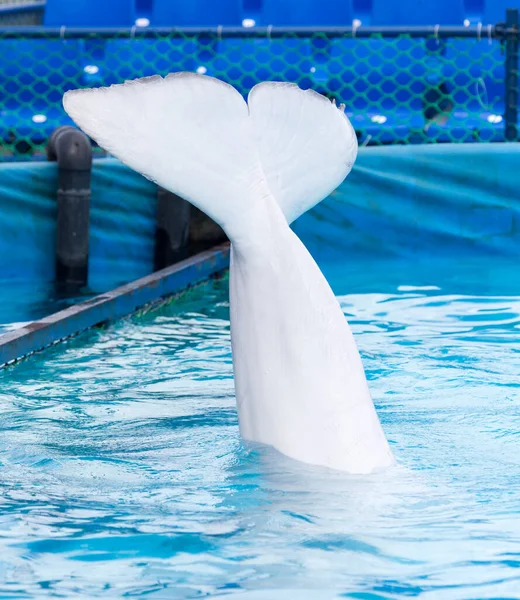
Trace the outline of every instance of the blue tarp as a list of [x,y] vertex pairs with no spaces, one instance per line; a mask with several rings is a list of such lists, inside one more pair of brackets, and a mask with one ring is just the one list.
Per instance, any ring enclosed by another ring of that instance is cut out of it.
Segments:
[[353,253],[386,256],[462,256],[494,253],[518,257],[520,250],[520,144],[484,144],[480,145],[440,144],[428,146],[391,146],[362,149],[353,171],[337,192],[295,223],[295,230],[312,252],[318,256],[323,252],[345,258]]
[[[459,257],[482,254],[518,255],[520,248],[520,144],[442,145],[427,146],[398,146],[361,149],[353,172],[336,192],[295,224],[294,229],[317,258],[346,260],[353,255],[401,257],[410,255]],[[154,185],[111,158],[93,161],[89,287],[98,292],[150,273],[152,269],[156,203]],[[53,280],[56,208],[57,166],[51,163],[0,163],[0,280],[46,282]]]
[[[94,160],[92,182],[91,217],[89,259],[89,275],[90,287],[97,292],[148,274],[153,270],[153,259],[156,203],[156,186],[150,182],[113,159]],[[0,163],[0,281],[13,280],[50,281],[54,280],[55,256],[57,167],[54,163]]]

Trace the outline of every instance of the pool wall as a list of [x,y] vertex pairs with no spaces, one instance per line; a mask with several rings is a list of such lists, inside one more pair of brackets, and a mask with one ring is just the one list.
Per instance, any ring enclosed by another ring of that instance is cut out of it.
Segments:
[[345,261],[350,254],[396,257],[462,256],[494,253],[518,256],[520,249],[520,193],[519,188],[520,144],[446,145],[400,146],[361,149],[354,169],[342,186],[327,199],[295,223],[294,229],[319,261],[322,254]]
[[[390,256],[441,254],[487,253],[517,254],[520,247],[520,207],[518,185],[520,166],[520,146],[516,144],[455,145],[442,144],[429,146],[404,146],[361,148],[353,172],[331,196],[295,223],[294,229],[318,260],[322,253],[344,259],[350,251],[360,255],[386,254]],[[114,159],[100,159],[93,162],[89,266],[89,285],[93,291],[100,292],[152,273],[156,209],[156,186]],[[50,281],[54,279],[55,257],[57,168],[55,163],[0,163],[0,280]]]
[[26,356],[94,326],[110,323],[135,312],[143,307],[147,307],[184,291],[188,288],[223,272],[229,266],[229,244],[226,243],[147,276],[108,292],[67,308],[43,318],[26,324],[0,336],[0,367]]

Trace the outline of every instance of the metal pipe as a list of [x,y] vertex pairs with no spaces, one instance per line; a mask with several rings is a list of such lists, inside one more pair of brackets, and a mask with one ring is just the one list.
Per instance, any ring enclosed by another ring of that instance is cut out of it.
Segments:
[[506,141],[517,141],[518,135],[517,126],[518,128],[518,32],[519,18],[518,9],[507,9],[506,14],[506,31],[514,31],[513,35],[506,35],[505,72],[505,112],[504,116],[505,132],[505,137]]
[[58,127],[52,134],[47,145],[47,156],[49,161],[58,161],[57,220],[56,259],[56,281],[58,285],[76,288],[84,287],[88,281],[89,215],[90,211],[92,155],[91,144],[86,135],[76,128],[69,126]]
[[[321,34],[330,38],[339,37],[366,38],[378,35],[389,38],[407,35],[413,38],[435,37],[440,38],[448,38],[452,37],[485,39],[497,37],[495,24],[482,24],[478,26],[461,27],[457,26],[418,26],[342,27],[266,27],[250,28],[234,27],[178,28],[162,27],[158,28],[148,27],[117,28],[27,27],[0,27],[0,38],[82,38],[86,37],[109,38],[116,36],[120,38],[153,38],[161,35],[176,38],[203,36],[221,38],[282,38],[288,36],[306,38]],[[501,34],[514,33],[515,30],[507,31],[502,30]]]

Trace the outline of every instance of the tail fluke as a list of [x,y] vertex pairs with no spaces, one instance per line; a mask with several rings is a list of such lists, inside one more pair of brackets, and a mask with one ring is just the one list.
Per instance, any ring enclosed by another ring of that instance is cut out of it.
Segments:
[[277,200],[289,223],[314,206],[336,189],[349,173],[356,159],[358,147],[356,135],[342,107],[338,108],[325,97],[311,90],[304,91],[294,84],[271,82],[265,82],[254,87],[249,95],[248,101],[263,168],[271,191]]
[[109,87],[66,92],[63,102],[65,110],[78,125],[102,147],[130,167],[167,189],[186,199],[206,213],[226,230],[231,230],[244,207],[246,193],[253,178],[261,177],[258,155],[251,133],[247,106],[240,94],[231,86],[212,78],[189,73],[177,73],[164,78],[157,76],[133,81]]
[[320,201],[341,183],[351,169],[357,153],[357,141],[349,121],[340,109],[315,92],[301,90],[296,85],[268,82],[257,85],[250,93],[249,106],[232,86],[210,77],[189,73],[176,73],[163,78],[159,76],[140,79],[109,87],[67,92],[63,101],[66,112],[98,144],[130,167],[197,206],[223,227],[231,239],[246,227],[252,203],[261,203],[266,193],[273,193],[289,222]]

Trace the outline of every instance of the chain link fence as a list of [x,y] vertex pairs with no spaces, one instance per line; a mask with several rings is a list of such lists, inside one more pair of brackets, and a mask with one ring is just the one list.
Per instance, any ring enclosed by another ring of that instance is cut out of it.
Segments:
[[360,141],[360,145],[442,142],[484,142],[504,140],[506,43],[497,39],[496,28],[447,32],[432,28],[403,32],[389,30],[377,32],[336,31],[274,30],[166,30],[98,31],[23,29],[0,28],[0,160],[42,157],[48,136],[57,126],[71,123],[60,105],[63,94],[70,89],[108,85],[135,78],[178,71],[192,71],[217,77],[233,85],[245,96],[256,83],[266,80],[295,82],[304,88],[311,88],[344,105]]

